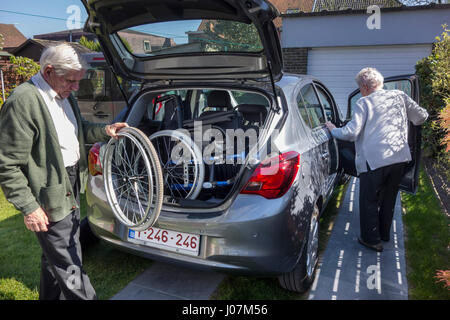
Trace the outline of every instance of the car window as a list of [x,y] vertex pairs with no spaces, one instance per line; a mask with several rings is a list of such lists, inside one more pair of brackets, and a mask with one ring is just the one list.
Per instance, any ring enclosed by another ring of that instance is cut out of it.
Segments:
[[302,97],[301,93],[299,93],[297,97],[297,103],[298,109],[303,120],[309,127],[311,127],[311,123],[306,109],[305,103]]
[[142,83],[135,81],[127,80],[122,78],[118,76],[116,78],[112,73],[111,76],[111,83],[110,87],[112,91],[111,97],[112,96],[113,97],[115,101],[120,100],[124,100],[124,98],[122,92],[121,93],[118,83],[122,88],[123,92],[128,100],[132,95],[142,89]]
[[268,109],[270,106],[270,104],[268,100],[262,95],[257,93],[240,91],[231,91],[233,97],[238,105],[241,104],[257,104],[266,106]]
[[198,113],[201,114],[205,107],[206,109],[207,105],[207,101],[208,93],[212,90],[199,90],[198,93],[198,102],[197,106],[198,110]]
[[411,97],[412,93],[412,86],[411,81],[407,80],[397,80],[395,81],[391,81],[384,83],[384,89],[387,90],[399,90],[404,91],[407,95]]
[[[412,95],[412,84],[410,80],[404,79],[400,79],[402,80],[398,80],[388,81],[384,83],[383,89],[388,90],[400,90],[404,92],[409,96],[411,97]],[[347,115],[347,119],[351,119],[355,106],[357,102],[362,96],[360,92],[358,90],[358,93],[354,95],[350,98],[350,107],[349,111]]]
[[[156,56],[160,55],[202,53],[241,52],[260,53],[263,49],[262,42],[256,26],[252,23],[220,19],[204,19],[202,20],[191,19],[187,20],[166,21],[162,22],[140,24],[117,32],[124,45],[129,52],[136,56]],[[132,33],[135,35],[133,41],[129,41],[120,35]],[[188,13],[187,16],[194,14]],[[245,34],[245,37],[240,36]]]
[[319,97],[321,103],[325,112],[326,118],[330,121],[334,123],[336,122],[335,112],[334,111],[332,98],[330,96],[321,86],[317,85],[316,84],[317,93]]
[[[194,118],[200,116],[203,112],[208,111],[223,111],[224,109],[219,107],[209,106],[208,103],[208,97],[212,91],[217,91],[213,89],[203,89],[201,90],[195,90],[192,95],[191,102],[191,108]],[[232,101],[234,100],[234,95],[229,91],[231,103],[234,108],[236,101]],[[239,93],[236,94],[239,95]]]
[[311,121],[311,127],[314,128],[321,125],[325,123],[325,117],[321,106],[312,84],[309,84],[302,88],[300,92],[303,98],[305,106]]
[[187,92],[186,90],[171,90],[159,95],[155,98],[153,99],[152,103],[154,107],[154,115],[149,115],[149,118],[153,118],[155,120],[162,121],[164,120],[165,110],[165,106],[167,101],[165,102],[156,102],[156,99],[168,95],[176,95],[180,96],[182,101],[185,99]]
[[78,99],[83,100],[105,100],[106,96],[105,88],[106,72],[103,68],[93,68],[87,70],[85,74],[83,79],[79,83],[79,90],[73,93]]

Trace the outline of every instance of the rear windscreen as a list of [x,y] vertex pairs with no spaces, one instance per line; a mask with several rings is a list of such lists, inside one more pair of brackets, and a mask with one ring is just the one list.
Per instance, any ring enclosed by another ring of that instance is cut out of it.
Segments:
[[235,21],[203,19],[205,20],[189,20],[173,21],[141,25],[116,32],[125,46],[133,55],[140,56],[153,56],[171,54],[200,53],[211,53],[234,52],[255,53],[263,51],[262,43],[257,29],[254,25]]

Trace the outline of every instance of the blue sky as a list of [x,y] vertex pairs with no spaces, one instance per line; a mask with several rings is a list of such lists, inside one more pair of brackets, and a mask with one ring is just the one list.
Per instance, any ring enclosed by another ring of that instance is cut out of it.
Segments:
[[[34,35],[65,30],[67,29],[66,20],[72,15],[66,12],[71,5],[77,5],[80,9],[81,21],[78,21],[82,28],[87,16],[87,14],[81,1],[73,0],[47,0],[43,1],[29,0],[11,0],[9,1],[3,1],[0,5],[0,23],[11,24],[15,24],[17,29],[23,33],[25,37],[30,38]],[[47,18],[31,16],[29,15],[37,15],[56,18],[58,19]],[[6,12],[4,11],[9,11],[18,12],[16,13]],[[28,15],[16,14],[18,13],[25,13]]]
[[[85,8],[80,0],[11,0],[7,1],[3,0],[0,6],[0,23],[11,24],[15,24],[17,29],[27,38],[31,38],[35,35],[65,30],[79,26],[82,28],[87,18],[87,14]],[[179,44],[185,42],[186,38],[184,32],[190,30],[195,30],[198,26],[199,22],[193,22],[189,23],[180,23],[177,25],[172,25],[170,29],[163,26],[156,26],[152,33],[174,38],[175,42]],[[79,8],[80,20],[74,18],[74,13],[76,13],[71,6],[76,6]],[[137,30],[146,31],[141,28]],[[66,24],[69,19],[69,26]]]

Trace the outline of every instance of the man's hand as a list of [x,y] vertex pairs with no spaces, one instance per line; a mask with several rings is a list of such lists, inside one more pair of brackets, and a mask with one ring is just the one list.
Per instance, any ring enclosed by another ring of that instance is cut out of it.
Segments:
[[36,232],[46,232],[48,231],[47,226],[49,223],[48,217],[42,208],[38,208],[38,209],[24,217],[24,222],[28,230]]
[[129,125],[127,123],[123,122],[119,122],[109,125],[106,126],[106,133],[111,137],[117,139],[118,137],[117,133],[119,132],[121,128],[125,127],[129,127]]
[[337,127],[332,123],[329,121],[328,120],[325,124],[327,128],[331,131],[333,129]]

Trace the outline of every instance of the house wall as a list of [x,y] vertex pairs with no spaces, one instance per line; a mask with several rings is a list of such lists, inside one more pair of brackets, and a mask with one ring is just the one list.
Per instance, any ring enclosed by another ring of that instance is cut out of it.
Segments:
[[283,15],[283,31],[281,37],[284,62],[284,70],[288,72],[310,74],[321,80],[331,91],[339,108],[345,114],[348,96],[356,87],[354,77],[361,68],[369,66],[377,68],[385,77],[402,74],[414,74],[417,61],[431,53],[432,44],[437,36],[443,32],[442,24],[450,24],[450,5],[438,8],[387,10],[381,10],[381,29],[369,29],[366,23],[371,14],[344,12],[290,15]]
[[23,48],[15,52],[15,56],[21,56],[26,57],[32,59],[36,62],[39,62],[44,47],[36,45],[24,45]]
[[92,33],[82,32],[78,32],[74,31],[72,34],[72,41],[70,41],[70,32],[68,31],[64,33],[53,33],[38,35],[36,35],[32,38],[37,39],[49,40],[60,41],[73,42],[77,42],[81,39],[80,38],[84,36],[86,38],[91,41],[96,41],[96,36]]
[[141,54],[145,53],[144,48],[144,40],[149,41],[153,49],[163,46],[168,38],[159,37],[147,34],[140,34],[127,32],[123,32],[119,31],[117,34],[128,42],[132,49],[134,54]]
[[446,8],[414,10],[381,11],[381,29],[369,29],[366,23],[371,14],[349,14],[323,15],[283,16],[283,30],[281,38],[282,47],[287,48],[312,47],[327,47],[373,45],[425,44],[433,42],[436,36],[442,33],[442,24],[450,24],[450,7]]

